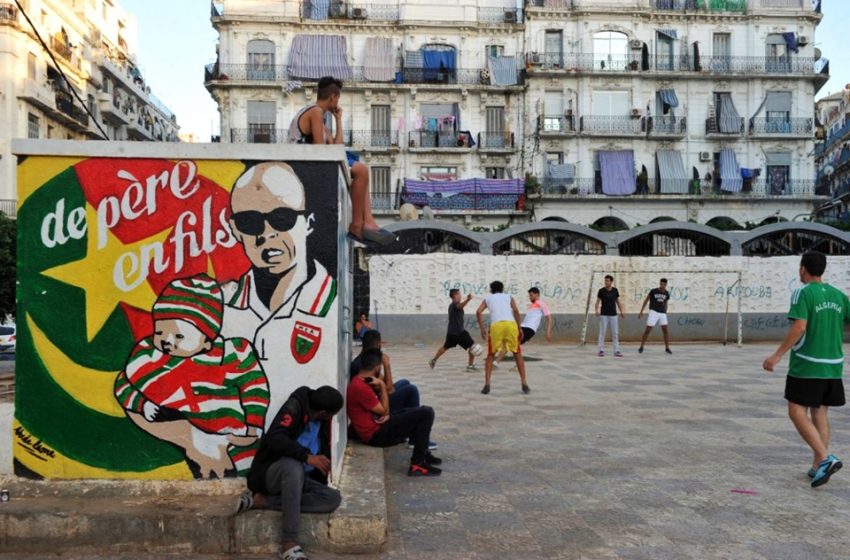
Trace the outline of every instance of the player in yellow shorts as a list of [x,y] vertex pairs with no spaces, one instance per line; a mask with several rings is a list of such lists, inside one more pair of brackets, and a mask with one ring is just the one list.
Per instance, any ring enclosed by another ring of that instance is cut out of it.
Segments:
[[[476,314],[482,337],[488,340],[488,353],[485,365],[485,384],[482,390],[482,394],[490,394],[490,380],[496,352],[503,348],[513,353],[519,374],[523,393],[528,394],[530,389],[527,383],[524,361],[521,353],[520,338],[520,316],[518,308],[513,297],[503,292],[503,284],[497,280],[490,284],[491,294],[486,297],[477,310]],[[489,338],[484,327],[483,318],[483,310],[489,310],[490,316],[490,327]]]

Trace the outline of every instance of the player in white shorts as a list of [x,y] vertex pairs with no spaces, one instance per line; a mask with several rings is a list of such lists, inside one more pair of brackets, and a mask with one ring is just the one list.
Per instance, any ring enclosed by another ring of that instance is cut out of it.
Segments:
[[668,304],[670,297],[667,287],[667,278],[660,278],[659,287],[651,290],[647,295],[642,304],[638,319],[642,318],[645,308],[649,303],[649,313],[645,330],[642,336],[641,344],[638,351],[642,354],[647,339],[651,331],[656,325],[660,325],[663,333],[666,353],[672,354],[669,343],[668,321],[667,316]]

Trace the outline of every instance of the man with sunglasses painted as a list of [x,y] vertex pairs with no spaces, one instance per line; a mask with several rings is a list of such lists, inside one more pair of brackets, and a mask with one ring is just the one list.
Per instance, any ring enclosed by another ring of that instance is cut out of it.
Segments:
[[[289,140],[294,143],[317,144],[344,144],[344,135],[342,121],[343,109],[338,105],[343,85],[341,81],[329,76],[319,78],[317,86],[317,102],[301,109],[292,120],[289,129]],[[349,153],[348,160],[352,180],[350,190],[352,209],[352,219],[349,229],[348,237],[357,242],[373,242],[383,245],[391,243],[396,240],[395,234],[380,228],[372,215],[369,188],[369,169]],[[324,121],[326,113],[333,115],[335,120],[335,135],[331,135]]]
[[250,168],[238,179],[231,193],[231,229],[251,263],[251,269],[236,282],[229,282],[222,286],[225,304],[222,333],[226,337],[241,337],[252,341],[268,378],[271,400],[270,409],[275,410],[283,404],[282,400],[299,386],[316,382],[316,369],[336,366],[336,354],[326,355],[321,344],[323,336],[335,337],[337,330],[337,311],[333,304],[336,294],[336,282],[323,265],[308,254],[307,240],[314,230],[314,215],[306,212],[305,189],[300,179],[289,165],[279,162],[265,162]]

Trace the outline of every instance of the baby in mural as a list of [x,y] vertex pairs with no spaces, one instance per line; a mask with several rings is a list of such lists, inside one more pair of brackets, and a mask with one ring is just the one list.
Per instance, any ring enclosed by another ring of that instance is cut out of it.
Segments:
[[134,424],[154,436],[183,448],[194,475],[201,478],[243,475],[249,470],[262,432],[269,401],[269,391],[267,379],[250,342],[242,338],[224,338],[220,336],[223,307],[222,293],[217,283],[205,274],[190,278],[174,280],[164,288],[153,307],[154,334],[137,342],[115,384],[115,396]]

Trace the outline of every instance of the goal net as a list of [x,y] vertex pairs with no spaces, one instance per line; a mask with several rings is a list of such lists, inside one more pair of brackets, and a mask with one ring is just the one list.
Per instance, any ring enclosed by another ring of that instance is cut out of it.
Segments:
[[[726,345],[731,339],[741,346],[743,321],[741,304],[742,270],[599,270],[591,272],[588,282],[588,289],[580,340],[582,345],[587,344],[589,320],[594,315],[598,290],[604,286],[604,276],[611,274],[615,280],[614,285],[618,290],[628,318],[636,317],[645,298],[651,289],[658,287],[661,277],[668,280],[670,327],[673,338],[706,341],[717,340]],[[629,323],[631,330],[620,327],[621,338],[633,338],[633,324]],[[645,323],[640,323],[641,333]],[[643,313],[648,313],[648,304]]]

